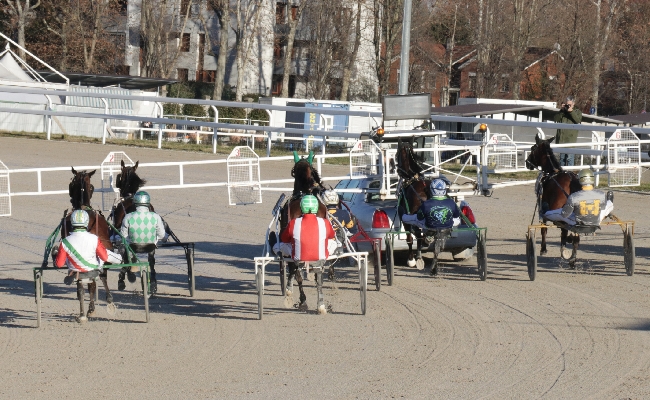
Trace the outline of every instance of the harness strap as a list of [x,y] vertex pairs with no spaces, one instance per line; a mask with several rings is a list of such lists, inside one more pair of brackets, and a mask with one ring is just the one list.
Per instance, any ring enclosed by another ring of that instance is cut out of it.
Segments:
[[555,183],[565,195],[568,198],[570,196],[562,187],[557,181],[555,178],[555,176],[550,177],[550,179],[554,181],[552,182],[556,182]]

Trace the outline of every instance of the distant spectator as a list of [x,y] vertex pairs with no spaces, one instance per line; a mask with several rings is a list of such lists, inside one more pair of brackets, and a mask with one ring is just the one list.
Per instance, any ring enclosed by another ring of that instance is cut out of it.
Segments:
[[[561,103],[561,107],[557,114],[553,117],[556,123],[571,124],[580,124],[582,120],[582,113],[579,109],[575,108],[575,98],[572,96],[567,96],[565,102]],[[555,138],[555,142],[558,144],[577,143],[578,130],[573,129],[558,129]],[[561,166],[573,166],[575,155],[573,154],[559,153]]]

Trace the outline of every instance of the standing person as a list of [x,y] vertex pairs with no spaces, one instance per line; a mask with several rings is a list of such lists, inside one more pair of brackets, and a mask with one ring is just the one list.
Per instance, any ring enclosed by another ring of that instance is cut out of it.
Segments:
[[[136,211],[128,214],[124,217],[120,231],[121,236],[127,239],[132,249],[135,253],[144,253],[148,254],[148,259],[151,270],[151,280],[150,285],[152,294],[157,293],[157,285],[155,268],[155,255],[156,243],[160,240],[165,243],[168,238],[168,234],[165,229],[164,223],[158,214],[150,210],[150,197],[148,193],[144,191],[139,191],[133,197],[133,201],[136,207]],[[123,276],[120,276],[121,282],[118,282],[118,288],[123,286]]]
[[[557,123],[570,124],[580,124],[582,120],[582,113],[579,109],[575,108],[575,97],[570,95],[566,97],[565,102],[561,103],[561,107],[554,117],[554,121]],[[559,144],[576,143],[577,141],[578,131],[575,129],[558,129],[555,138],[555,143]],[[573,154],[559,153],[561,166],[573,166],[574,164],[575,155]]]
[[301,211],[304,213],[301,217],[291,220],[289,224],[280,234],[280,242],[274,244],[273,248],[275,253],[281,252],[286,256],[290,254],[295,261],[317,261],[326,259],[337,249],[337,244],[335,240],[335,233],[329,221],[325,218],[321,218],[316,216],[319,206],[318,199],[312,195],[305,195],[300,202]]

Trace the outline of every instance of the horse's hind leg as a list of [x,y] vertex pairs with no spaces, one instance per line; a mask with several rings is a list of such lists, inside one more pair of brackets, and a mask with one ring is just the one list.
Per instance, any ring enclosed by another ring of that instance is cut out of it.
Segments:
[[105,270],[99,275],[102,283],[104,287],[104,289],[106,293],[106,302],[110,304],[111,303],[113,302],[113,297],[109,289],[107,281],[107,270]]
[[157,284],[155,266],[155,251],[153,251],[148,254],[148,260],[150,267],[151,270],[150,275],[150,286],[151,294],[153,295],[157,293]]
[[416,261],[413,255],[413,248],[412,250],[413,242],[413,237],[412,235],[409,231],[407,234],[407,243],[409,248],[408,255],[407,264],[409,267],[413,267],[416,265]]
[[77,297],[80,303],[80,313],[76,320],[81,323],[87,321],[87,318],[85,314],[84,305],[84,289],[83,284],[79,281],[77,281]]
[[323,271],[320,267],[315,270],[316,277],[317,291],[317,309],[319,314],[325,314],[327,313],[324,302],[323,287]]
[[95,281],[88,283],[88,289],[90,297],[90,302],[89,304],[87,316],[90,317],[94,315],[95,309],[95,296],[97,289],[97,285]]
[[296,265],[295,272],[295,277],[299,287],[300,296],[299,299],[300,300],[299,307],[300,310],[307,310],[308,308],[306,301],[306,296],[304,292],[303,288],[302,269],[297,266]]
[[126,267],[122,267],[124,268],[121,268],[118,279],[118,290],[122,291],[123,290],[126,288],[125,281],[125,277],[127,268]]
[[579,248],[580,236],[576,234],[572,236],[572,252],[571,256],[569,260],[569,265],[571,269],[575,269],[575,265],[577,256],[578,246]]
[[424,261],[422,257],[422,251],[421,253],[422,247],[422,239],[418,237],[416,240],[417,240],[417,254],[415,262],[416,267],[419,271],[424,269]]
[[435,277],[438,273],[438,254],[440,250],[440,244],[438,243],[438,239],[434,239],[433,247],[434,251],[433,254],[433,258],[431,262],[431,269],[430,274]]
[[546,236],[548,228],[541,228],[541,246],[540,255],[546,255],[547,253],[546,240]]
[[568,240],[568,230],[564,229],[561,229],[561,258],[568,260],[570,257],[568,249],[566,249],[566,245]]

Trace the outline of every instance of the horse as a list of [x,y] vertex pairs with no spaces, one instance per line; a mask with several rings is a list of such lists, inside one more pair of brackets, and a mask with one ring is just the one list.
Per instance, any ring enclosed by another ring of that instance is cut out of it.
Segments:
[[[562,208],[565,204],[569,195],[582,189],[581,185],[576,174],[562,169],[550,146],[555,138],[543,139],[536,135],[534,144],[531,148],[530,153],[526,160],[526,167],[530,170],[542,169],[536,185],[536,193],[538,197],[538,203],[540,220],[546,222],[543,216],[546,211]],[[570,261],[570,267],[574,266],[580,238],[578,234],[569,236],[568,230],[561,226],[561,256]],[[546,240],[547,228],[541,228],[542,237],[540,255],[547,255]],[[572,253],[569,257],[566,249],[566,242],[573,243]]]
[[[396,156],[397,166],[397,173],[401,180],[397,206],[400,211],[400,217],[405,212],[411,214],[416,213],[424,201],[430,198],[430,191],[431,179],[425,179],[422,174],[424,169],[417,159],[413,151],[412,141],[406,142],[398,141],[398,148]],[[430,245],[433,241],[434,245],[434,257],[430,266],[432,275],[437,275],[438,271],[437,259],[437,255],[441,250],[444,243],[444,237],[441,236],[442,232],[430,231],[425,234],[420,229],[409,224],[404,224],[405,231],[407,232],[407,243],[409,247],[407,265],[411,267],[416,266],[420,269],[424,268],[424,263],[421,252],[423,244]],[[413,255],[413,234],[416,234],[417,252],[417,256]]]
[[[121,228],[124,217],[128,214],[137,210],[133,201],[133,197],[138,190],[146,184],[146,180],[139,177],[136,172],[139,164],[139,160],[132,166],[126,166],[123,160],[121,162],[121,172],[117,177],[115,183],[115,187],[119,189],[119,193],[120,197],[118,201],[113,207],[110,215],[113,221],[113,225],[119,230]],[[135,273],[130,270],[131,269],[126,267],[121,269],[118,279],[118,289],[123,290],[127,287],[124,280],[127,275],[129,280],[132,284],[136,280]],[[150,276],[151,293],[156,294],[157,284],[155,268],[155,258],[153,254],[148,255],[148,261],[151,267]],[[154,208],[150,203],[149,210],[153,212]]]
[[[88,213],[89,219],[87,231],[96,235],[107,250],[113,250],[113,245],[110,239],[109,227],[104,216],[98,211],[96,211],[91,207],[90,202],[95,187],[90,182],[90,178],[95,174],[96,170],[90,172],[84,171],[76,171],[72,166],[72,171],[73,177],[69,185],[69,190],[70,200],[73,210],[83,209]],[[88,288],[90,295],[90,301],[88,309],[88,316],[92,316],[95,310],[95,302],[96,282],[94,281],[88,284]],[[109,310],[112,310],[113,298],[107,283],[107,270],[104,270],[99,276],[104,286],[106,293],[106,300],[109,305]],[[70,219],[71,212],[64,217],[62,224],[61,237],[64,238],[73,230]],[[82,316],[84,313],[84,301],[83,284],[77,281],[77,295],[80,302],[80,310]]]
[[[300,206],[300,202],[303,196],[309,194],[314,195],[320,199],[320,193],[326,189],[323,186],[319,175],[312,165],[314,155],[311,151],[307,159],[299,157],[296,151],[294,151],[294,165],[290,173],[294,179],[294,189],[291,198],[285,202],[280,214],[280,232],[288,226],[290,221],[300,217],[302,213]],[[298,283],[300,294],[300,309],[307,309],[306,296],[303,289],[302,282],[302,275],[297,263],[289,262],[288,265],[289,270],[287,274],[287,287],[290,283],[293,276]],[[319,201],[318,217],[326,218],[327,214],[327,208],[323,202]]]

